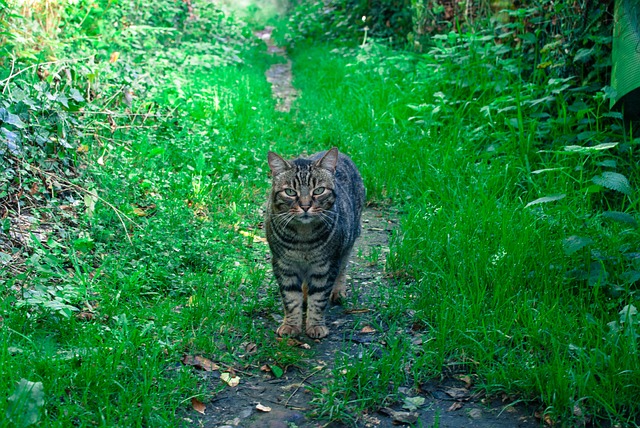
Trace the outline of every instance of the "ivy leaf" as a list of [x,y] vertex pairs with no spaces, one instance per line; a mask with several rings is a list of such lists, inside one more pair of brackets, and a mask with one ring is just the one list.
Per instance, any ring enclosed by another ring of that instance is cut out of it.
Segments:
[[6,143],[7,147],[12,154],[17,156],[22,153],[20,148],[18,144],[20,140],[19,136],[15,133],[5,128],[0,128],[0,130],[4,136],[4,140]]
[[84,102],[85,100],[81,94],[76,88],[72,88],[69,93],[69,95],[74,101],[79,102]]
[[19,129],[23,129],[26,125],[20,118],[18,115],[10,113],[4,108],[0,108],[0,121],[11,125]]
[[21,379],[12,395],[8,397],[8,405],[5,412],[8,420],[12,422],[17,426],[24,427],[35,424],[40,420],[40,411],[44,404],[44,391],[42,382],[32,382],[25,379]]
[[608,171],[604,172],[600,175],[593,177],[592,181],[596,184],[606,188],[620,192],[624,194],[629,195],[633,192],[630,184],[627,178],[623,175],[618,173]]

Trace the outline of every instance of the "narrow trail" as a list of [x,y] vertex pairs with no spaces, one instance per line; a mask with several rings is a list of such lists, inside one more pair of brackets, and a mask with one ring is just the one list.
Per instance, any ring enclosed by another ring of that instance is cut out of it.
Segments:
[[[344,306],[332,306],[327,313],[327,322],[330,327],[330,335],[322,340],[313,340],[307,337],[286,339],[288,346],[302,348],[309,351],[309,357],[296,365],[288,366],[280,378],[263,368],[251,367],[246,369],[241,382],[236,387],[224,387],[220,375],[213,372],[210,382],[210,391],[222,390],[207,404],[205,415],[192,411],[186,419],[195,427],[220,428],[294,428],[345,427],[349,426],[390,428],[399,426],[480,427],[539,427],[529,410],[516,406],[511,406],[497,398],[488,399],[481,393],[474,391],[467,375],[453,367],[441,376],[441,380],[418,385],[403,385],[398,388],[400,398],[425,400],[417,409],[407,410],[401,403],[388,407],[380,402],[381,410],[368,414],[352,415],[355,422],[348,425],[337,422],[327,422],[328,416],[313,419],[314,391],[321,391],[330,379],[339,361],[351,361],[362,358],[363,353],[381,356],[385,352],[384,332],[378,331],[371,325],[379,325],[375,311],[375,299],[379,299],[378,287],[389,286],[384,270],[386,257],[389,253],[389,238],[397,225],[397,218],[392,211],[369,207],[363,212],[361,236],[356,243],[348,274],[348,297]],[[292,84],[291,62],[287,57],[285,49],[276,46],[271,38],[272,27],[253,33],[266,43],[268,51],[286,59],[286,63],[273,65],[266,73],[278,111],[289,112],[298,93]],[[273,330],[277,328],[279,313],[270,320]]]
[[266,43],[268,52],[278,56],[286,60],[286,62],[272,65],[266,72],[266,79],[272,86],[272,93],[277,102],[275,109],[281,112],[290,112],[292,103],[298,94],[292,83],[292,64],[286,53],[286,49],[275,44],[271,36],[275,28],[268,26],[261,30],[255,31],[254,35]]

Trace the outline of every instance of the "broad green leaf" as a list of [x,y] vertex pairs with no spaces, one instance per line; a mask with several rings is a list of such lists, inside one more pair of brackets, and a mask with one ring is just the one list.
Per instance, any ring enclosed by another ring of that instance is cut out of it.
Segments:
[[39,421],[41,413],[41,409],[44,404],[44,391],[42,382],[32,382],[25,379],[21,379],[12,395],[7,398],[8,403],[5,414],[7,419],[19,427],[24,427],[35,424]]
[[569,255],[573,254],[583,248],[593,243],[592,239],[586,237],[574,236],[576,235],[563,239],[563,247],[566,254]]
[[578,50],[574,57],[574,62],[585,62],[589,60],[593,54],[594,50],[594,48],[586,49],[587,48],[583,48]]
[[640,272],[635,270],[631,270],[631,271],[624,272],[620,277],[627,284],[632,284],[638,281],[640,281]]
[[630,184],[627,178],[623,175],[618,173],[612,172],[607,171],[598,176],[593,177],[592,181],[596,184],[609,189],[617,191],[629,195],[633,192]]
[[620,322],[623,323],[630,321],[633,321],[633,318],[638,314],[638,310],[637,309],[634,305],[630,304],[623,307],[619,312],[620,318]]
[[556,195],[552,195],[544,197],[542,197],[528,203],[525,207],[525,208],[543,203],[546,203],[555,201],[560,200],[566,197],[566,194],[558,194]]
[[636,228],[638,224],[635,218],[631,215],[627,213],[616,211],[606,211],[601,214],[604,218],[618,222],[628,224]]
[[617,165],[616,161],[612,159],[607,159],[596,163],[596,165],[604,167],[613,168],[615,168]]

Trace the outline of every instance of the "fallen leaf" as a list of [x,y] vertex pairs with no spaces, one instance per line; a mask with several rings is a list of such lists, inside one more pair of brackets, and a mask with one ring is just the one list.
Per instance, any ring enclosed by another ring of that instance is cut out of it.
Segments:
[[369,326],[364,326],[360,331],[360,333],[367,334],[376,332],[376,330]]
[[269,365],[269,368],[274,377],[279,378],[283,375],[284,372],[283,369],[276,365]]
[[446,410],[449,412],[458,410],[462,408],[463,407],[463,403],[459,402],[453,402],[449,408]]
[[256,409],[262,412],[270,412],[272,409],[270,407],[262,405],[263,404],[258,403],[256,406]]
[[425,403],[425,398],[420,396],[416,396],[414,397],[405,397],[404,402],[402,407],[410,411],[416,410]]
[[142,216],[147,216],[147,213],[141,208],[137,207],[133,209],[133,213],[137,216],[144,217]]
[[472,408],[474,409],[470,409],[467,413],[467,416],[472,419],[478,419],[482,418],[482,410],[479,408]]
[[238,385],[240,381],[240,377],[234,376],[229,373],[226,372],[221,374],[221,379],[231,387],[234,387]]
[[310,345],[304,342],[302,342],[293,338],[288,338],[287,341],[287,345],[289,346],[296,347],[300,347],[304,349],[309,349],[311,348]]
[[110,63],[114,63],[118,60],[120,53],[116,51],[115,51],[111,53],[109,61]]
[[89,150],[88,146],[83,144],[84,145],[80,145],[76,150],[77,153],[80,154],[84,154],[88,152]]
[[76,312],[75,318],[82,321],[89,321],[95,318],[94,314],[91,312],[86,311],[82,311],[77,313]]
[[201,356],[197,356],[185,355],[182,360],[182,363],[205,371],[212,371],[219,370],[221,367],[214,363],[210,360],[206,358]]
[[465,387],[466,389],[470,389],[472,387],[473,383],[472,378],[468,375],[461,375],[457,376],[457,379],[462,381],[465,383]]
[[245,352],[248,354],[255,354],[257,351],[257,345],[254,343],[249,343],[245,345]]
[[193,409],[198,412],[204,415],[206,409],[206,405],[196,398],[194,397],[195,398],[191,398],[191,401]]
[[469,391],[465,388],[448,387],[444,389],[444,392],[452,398],[457,399],[465,399],[470,397],[470,395]]
[[415,423],[418,419],[419,415],[417,412],[412,412],[396,411],[392,409],[387,407],[380,408],[380,412],[391,417],[394,424],[411,424]]

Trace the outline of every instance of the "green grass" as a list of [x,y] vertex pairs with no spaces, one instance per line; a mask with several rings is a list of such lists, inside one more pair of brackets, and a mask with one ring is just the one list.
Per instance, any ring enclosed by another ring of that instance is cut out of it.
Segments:
[[[569,425],[577,405],[590,416],[631,424],[639,415],[640,363],[638,356],[639,315],[619,312],[637,303],[638,230],[629,223],[607,219],[603,211],[621,211],[637,217],[639,170],[629,167],[637,156],[637,141],[626,141],[616,122],[601,117],[602,96],[593,93],[562,96],[561,82],[529,81],[512,72],[524,66],[511,56],[495,60],[492,45],[471,39],[454,42],[440,40],[431,54],[397,53],[372,43],[365,49],[299,46],[293,54],[295,83],[302,93],[291,114],[275,113],[264,71],[273,60],[251,49],[244,52],[244,65],[174,70],[148,101],[168,113],[141,126],[120,129],[107,138],[87,139],[86,183],[98,192],[94,210],[79,214],[83,234],[35,248],[26,263],[26,271],[17,277],[2,276],[3,300],[0,304],[0,387],[8,398],[22,378],[45,385],[44,425],[174,426],[194,396],[205,402],[216,394],[195,370],[180,363],[183,355],[203,355],[224,365],[252,370],[267,362],[293,366],[314,353],[274,341],[272,314],[282,311],[270,270],[260,227],[268,183],[266,157],[268,149],[291,156],[337,146],[352,157],[362,171],[370,202],[398,208],[402,220],[385,267],[394,278],[378,285],[373,302],[378,330],[386,332],[380,355],[364,348],[360,360],[338,355],[329,384],[313,392],[316,416],[352,422],[358,413],[394,401],[399,385],[416,386],[439,375],[446,364],[460,364],[477,376],[477,386],[491,393],[507,393],[533,403],[555,420]],[[634,190],[628,194],[596,185],[592,178],[607,171],[625,172]],[[595,151],[566,151],[565,146],[613,142],[625,146]],[[565,194],[557,201],[525,206],[538,197]],[[587,246],[573,249],[571,236],[579,236]],[[11,288],[24,285],[37,292],[26,295]],[[0,415],[10,407],[5,399],[0,400]],[[256,344],[257,353],[246,353],[246,344]],[[80,310],[92,314],[89,319],[75,316]],[[411,341],[417,334],[423,339],[420,346]],[[380,257],[375,251],[368,255],[372,262]]]
[[[446,363],[462,362],[481,379],[481,387],[492,393],[514,393],[539,405],[555,420],[571,420],[575,405],[594,416],[632,421],[638,415],[637,398],[640,378],[637,339],[638,319],[634,316],[621,325],[619,311],[631,304],[638,305],[633,279],[637,264],[632,253],[639,236],[634,225],[604,220],[601,213],[607,210],[634,212],[638,194],[606,194],[590,180],[618,155],[615,151],[593,151],[581,154],[563,148],[580,142],[567,138],[579,129],[586,112],[567,115],[569,100],[559,96],[536,112],[530,107],[546,90],[514,79],[506,66],[488,75],[482,59],[459,67],[432,55],[390,57],[391,53],[333,51],[329,57],[323,48],[300,49],[295,61],[297,81],[302,90],[300,121],[317,124],[306,135],[320,147],[336,143],[352,154],[362,169],[370,200],[389,201],[402,209],[401,229],[388,262],[388,269],[401,277],[378,308],[383,319],[401,322],[399,330],[407,333],[411,323],[424,324],[425,346],[395,355],[416,385],[440,372]],[[354,391],[354,377],[360,368],[337,373],[332,387],[347,392],[353,406],[326,397],[321,407],[326,414],[379,404],[380,385],[372,385],[364,391]],[[590,138],[599,143],[624,138],[597,115],[587,125]],[[593,242],[584,249],[573,251],[567,239],[575,235]],[[562,201],[525,205],[545,195],[566,194]],[[494,87],[512,87],[523,95],[500,98]],[[392,365],[377,361],[377,372],[385,372]],[[540,113],[561,115],[540,121]],[[471,88],[470,75],[476,78]]]

